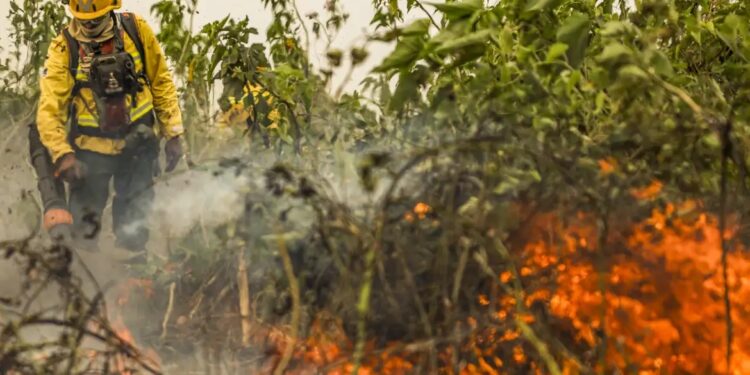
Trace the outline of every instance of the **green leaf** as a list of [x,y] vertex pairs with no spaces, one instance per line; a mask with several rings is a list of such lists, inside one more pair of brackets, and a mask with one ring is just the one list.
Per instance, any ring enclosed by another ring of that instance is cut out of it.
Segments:
[[587,15],[580,13],[574,13],[565,20],[557,32],[557,40],[568,45],[567,55],[569,63],[572,67],[577,68],[582,61],[589,42],[589,33],[590,21]]
[[479,204],[479,200],[476,196],[471,196],[458,210],[459,215],[467,217],[476,214]]
[[506,176],[506,178],[501,182],[493,189],[493,193],[499,195],[503,195],[514,191],[521,183],[519,179],[512,176]]
[[632,56],[633,52],[630,48],[620,43],[611,43],[604,47],[603,51],[597,56],[597,60],[601,62],[607,63],[615,61],[622,60],[628,58]]
[[406,103],[416,97],[418,93],[418,83],[415,74],[407,73],[401,73],[398,84],[389,104],[389,109],[396,111],[400,111]]
[[716,133],[711,133],[704,135],[700,140],[704,145],[713,150],[717,150],[720,149],[721,145],[721,141]]
[[546,62],[550,62],[565,54],[568,49],[568,44],[558,42],[551,45],[548,50],[546,58]]
[[406,27],[401,30],[400,33],[403,36],[410,36],[415,35],[420,36],[426,34],[428,31],[431,23],[429,19],[425,18],[416,20]]
[[304,72],[298,69],[287,63],[278,65],[275,69],[275,72],[282,78],[290,78],[288,77],[299,79],[304,79]]
[[450,67],[456,67],[464,64],[468,62],[476,60],[484,55],[486,51],[486,46],[482,44],[477,44],[465,47],[458,51],[458,53],[449,66]]
[[638,82],[643,80],[647,80],[649,77],[647,73],[644,70],[637,66],[632,64],[628,64],[618,70],[618,76],[622,79],[632,82]]
[[[461,31],[457,31],[453,28],[446,28],[441,30],[435,35],[431,37],[428,42],[429,47],[433,49],[443,44],[459,38],[464,33]],[[465,22],[463,21],[459,22],[459,24],[463,24]],[[463,30],[466,28],[460,28]],[[457,23],[454,23],[455,26]]]
[[535,169],[526,170],[511,168],[504,173],[504,178],[493,190],[494,194],[502,195],[516,192],[527,188],[531,185],[535,183],[541,182],[541,174]]
[[486,29],[468,34],[453,40],[449,40],[441,44],[435,51],[438,53],[452,53],[460,49],[472,46],[484,44],[489,41],[489,37],[493,30],[489,29]]
[[527,0],[526,5],[524,8],[524,13],[531,13],[539,11],[556,6],[561,0]]
[[674,75],[674,71],[670,61],[664,53],[657,50],[652,52],[650,60],[650,63],[654,69],[655,72],[659,75],[666,78],[672,77]]
[[510,53],[513,51],[514,43],[513,35],[513,31],[507,24],[500,33],[499,40],[499,45],[503,53]]
[[605,100],[608,98],[604,92],[599,92],[596,97],[595,100],[595,108],[594,113],[596,114],[600,114],[604,108],[605,104]]
[[638,34],[638,28],[629,21],[609,21],[599,31],[600,35],[607,37],[613,37],[625,34],[626,35],[634,35]]
[[742,41],[746,41],[748,37],[748,33],[747,20],[735,14],[731,14],[725,17],[724,22],[717,27],[717,34],[721,40],[745,61],[749,61],[748,55],[750,52],[747,48],[743,48]]
[[379,66],[374,69],[375,72],[386,72],[395,68],[406,68],[414,62],[419,56],[425,42],[420,37],[407,37],[400,40],[393,52],[387,57],[383,61]]
[[448,3],[426,3],[433,6],[443,13],[448,20],[456,20],[469,17],[478,11],[484,9],[483,0],[463,0],[463,1]]

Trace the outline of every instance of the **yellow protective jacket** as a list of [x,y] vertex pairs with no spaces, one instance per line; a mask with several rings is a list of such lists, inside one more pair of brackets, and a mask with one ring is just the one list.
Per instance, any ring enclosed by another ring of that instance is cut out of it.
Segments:
[[[69,69],[69,53],[78,51],[69,51],[64,35],[60,33],[50,44],[40,85],[41,91],[36,119],[42,143],[49,150],[53,163],[67,153],[75,152],[69,141],[66,126],[69,117],[71,99],[79,127],[99,127],[95,116],[96,106],[92,91],[88,88],[81,88],[77,96],[71,97],[75,81]],[[151,84],[136,96],[137,107],[130,110],[131,121],[135,121],[154,110],[158,126],[158,132],[167,139],[183,134],[184,130],[175,87],[163,51],[150,26],[141,17],[136,16],[136,24],[143,46],[147,68],[146,72]],[[124,146],[124,140],[82,135],[76,137],[74,141],[76,146],[81,149],[111,155],[120,154]],[[132,56],[138,72],[143,70],[143,64],[136,46],[127,33],[123,32],[124,49]],[[81,59],[78,67],[77,80],[88,81],[88,65]]]

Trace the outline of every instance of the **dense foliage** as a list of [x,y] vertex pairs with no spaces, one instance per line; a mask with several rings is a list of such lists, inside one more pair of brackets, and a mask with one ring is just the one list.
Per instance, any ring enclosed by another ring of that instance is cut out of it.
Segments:
[[[748,207],[750,124],[750,7],[742,1],[624,0],[472,0],[437,2],[372,0],[375,13],[367,43],[393,42],[394,48],[352,94],[330,86],[333,73],[348,75],[368,57],[366,44],[344,51],[331,44],[323,69],[311,66],[311,39],[331,41],[347,18],[345,4],[329,0],[320,14],[301,15],[293,0],[263,0],[274,17],[263,44],[250,44],[251,21],[229,17],[192,30],[198,0],[161,0],[152,7],[163,45],[178,81],[192,153],[191,167],[213,173],[214,177],[244,176],[240,213],[208,228],[201,224],[183,238],[170,239],[166,258],[139,270],[140,286],[150,296],[154,322],[128,322],[133,331],[142,331],[142,345],[156,347],[166,369],[180,358],[202,352],[211,364],[230,357],[231,371],[365,373],[746,373],[750,362],[749,310],[740,303],[750,297]],[[18,53],[0,67],[4,84],[0,109],[19,117],[33,103],[35,78],[42,58],[38,50],[62,23],[62,8],[53,1],[27,0],[12,9]],[[33,17],[48,17],[60,23],[28,27]],[[417,15],[409,24],[401,23],[406,14]]]

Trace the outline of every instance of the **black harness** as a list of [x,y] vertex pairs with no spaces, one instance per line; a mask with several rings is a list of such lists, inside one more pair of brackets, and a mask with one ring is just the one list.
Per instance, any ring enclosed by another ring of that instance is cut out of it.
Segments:
[[[145,51],[136,23],[135,16],[131,13],[113,13],[115,25],[114,52],[125,50],[120,28],[121,27],[133,42],[139,54],[142,65],[142,72],[137,75],[137,80],[142,79],[149,87],[151,83],[148,78]],[[69,71],[75,81],[71,93],[71,97],[77,97],[83,88],[93,89],[96,100],[98,90],[93,86],[91,71],[88,81],[81,81],[77,79],[81,46],[87,54],[101,55],[101,43],[81,43],[72,36],[66,27],[62,32],[69,49]],[[96,137],[115,139],[123,139],[128,134],[119,132],[115,133],[103,131],[100,127],[79,126],[75,107],[71,99],[69,111],[71,126],[70,137],[72,142],[79,134]],[[138,119],[132,126],[143,124],[153,126],[155,118],[153,110],[146,115]],[[135,108],[137,105],[134,94],[131,103],[131,108]],[[88,109],[92,114],[97,113],[88,107]],[[134,85],[140,85],[136,81]]]

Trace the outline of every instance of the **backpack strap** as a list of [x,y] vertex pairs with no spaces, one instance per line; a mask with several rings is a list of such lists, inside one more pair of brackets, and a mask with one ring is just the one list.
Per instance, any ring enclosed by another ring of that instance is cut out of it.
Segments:
[[[69,64],[68,68],[74,83],[71,93],[71,98],[78,95],[83,85],[77,78],[80,54],[80,44],[70,33],[67,27],[65,27],[62,32],[68,48]],[[74,140],[79,135],[74,104],[72,99],[71,99],[68,107],[68,122],[70,125],[70,130],[68,134],[68,142],[76,148]]]
[[80,54],[80,45],[78,41],[71,35],[69,31],[66,26],[63,31],[63,35],[66,41],[69,53],[69,71],[75,83],[73,88],[72,95],[73,96],[77,95],[81,87],[81,83],[76,79],[78,70]]
[[150,82],[148,80],[146,59],[145,50],[139,31],[136,24],[136,16],[132,13],[124,12],[118,14],[119,20],[123,28],[133,42],[140,56],[143,68],[144,76],[145,74],[147,82],[150,86]]

